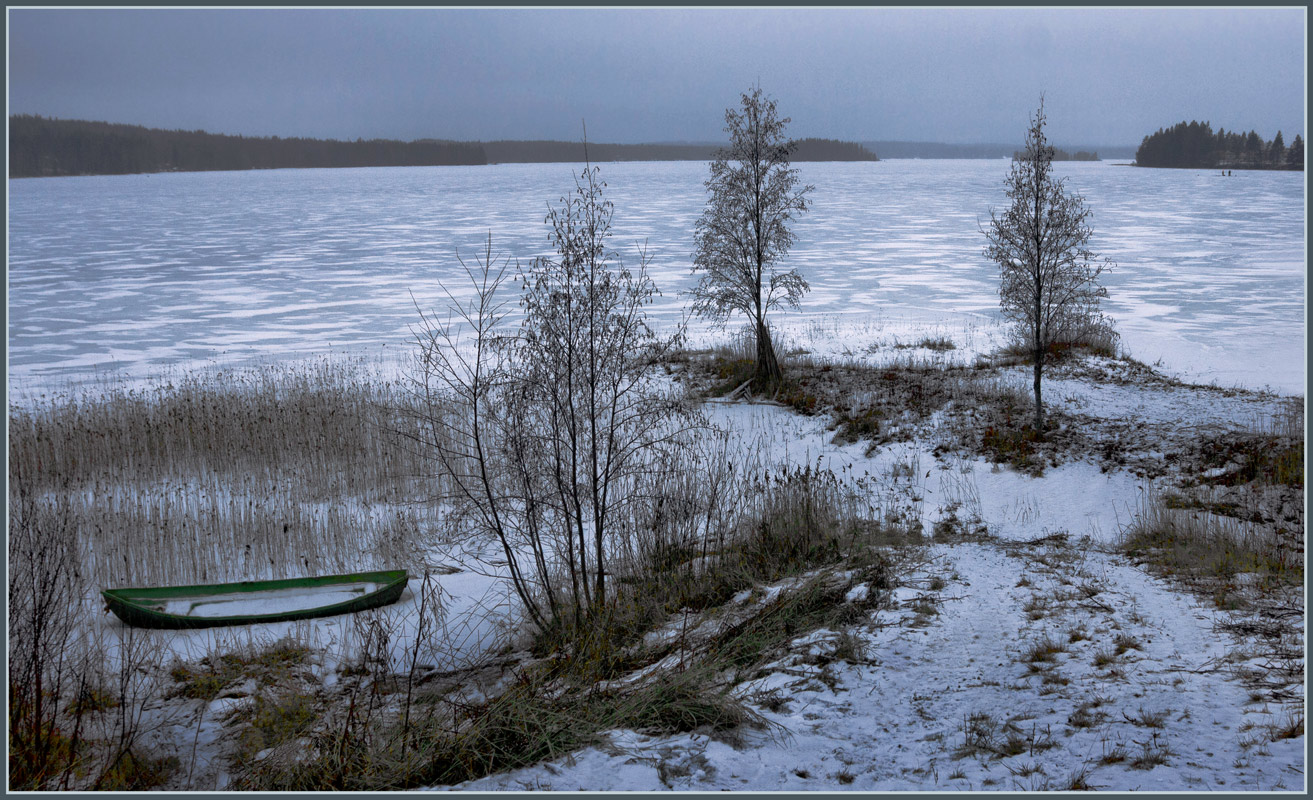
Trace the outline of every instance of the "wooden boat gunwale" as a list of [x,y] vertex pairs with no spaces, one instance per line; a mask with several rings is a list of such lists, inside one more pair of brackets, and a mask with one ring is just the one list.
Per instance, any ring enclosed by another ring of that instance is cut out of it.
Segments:
[[[179,586],[129,587],[101,590],[108,608],[126,624],[138,627],[170,629],[186,629],[289,621],[357,612],[387,605],[399,599],[408,581],[407,570],[383,570],[310,577]],[[210,617],[197,617],[170,613],[146,606],[141,602],[196,597],[250,593],[289,589],[305,589],[367,582],[381,584],[378,588],[359,597],[315,607],[262,614],[248,614]]]

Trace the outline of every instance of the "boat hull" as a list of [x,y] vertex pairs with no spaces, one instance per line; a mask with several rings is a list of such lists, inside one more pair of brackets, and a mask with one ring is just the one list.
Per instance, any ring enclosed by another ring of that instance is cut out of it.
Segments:
[[101,592],[109,609],[126,624],[137,627],[161,629],[187,629],[290,621],[358,612],[396,603],[408,583],[405,569],[290,579],[205,585],[108,589]]

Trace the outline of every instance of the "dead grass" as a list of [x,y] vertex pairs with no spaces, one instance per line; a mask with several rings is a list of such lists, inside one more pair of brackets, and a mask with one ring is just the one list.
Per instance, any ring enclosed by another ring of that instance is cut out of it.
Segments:
[[[782,364],[787,382],[771,397],[805,414],[830,414],[836,443],[868,442],[868,453],[888,443],[911,441],[940,411],[946,414],[939,422],[939,452],[958,449],[987,456],[990,460],[1036,476],[1067,452],[1086,452],[1089,444],[1076,421],[1058,409],[1050,409],[1043,436],[1029,428],[1034,408],[1029,394],[991,369],[975,369],[923,359],[911,359],[875,368],[852,361],[820,362],[805,356],[791,356]],[[718,397],[734,391],[750,380],[751,355],[739,351],[743,348],[723,347],[718,350],[692,354],[680,359],[692,393]],[[942,352],[950,342],[927,338],[913,347]]]
[[1087,765],[1083,765],[1073,769],[1067,778],[1064,784],[1059,787],[1059,791],[1095,791],[1099,788],[1093,785],[1088,781],[1092,769]]
[[[1045,353],[1045,363],[1057,364],[1076,354],[1086,354],[1106,358],[1117,358],[1120,351],[1120,337],[1110,324],[1089,325],[1077,335],[1050,344]],[[1009,364],[1032,364],[1034,359],[1034,350],[1033,339],[1016,338],[997,353],[995,358]]]
[[1173,754],[1166,742],[1160,741],[1158,733],[1154,732],[1149,740],[1142,744],[1140,752],[1130,759],[1129,765],[1132,769],[1141,770],[1150,770],[1157,766],[1167,764],[1169,756]]
[[1033,594],[1026,602],[1021,609],[1027,613],[1029,619],[1033,621],[1043,618],[1050,611],[1050,603],[1049,598],[1043,595]]
[[238,723],[233,739],[235,747],[233,757],[239,765],[257,761],[266,751],[300,738],[321,717],[320,702],[314,695],[299,688],[287,688],[272,692],[255,694],[252,705],[242,709],[229,719]]
[[1099,711],[1092,704],[1084,703],[1069,715],[1067,722],[1074,728],[1083,729],[1097,727],[1107,721],[1108,716],[1105,712]]
[[[101,587],[182,584],[286,577],[388,567],[419,553],[428,519],[412,501],[420,496],[411,482],[425,472],[422,455],[404,445],[406,395],[399,384],[383,381],[358,362],[321,360],[309,364],[187,374],[149,390],[112,386],[90,391],[67,391],[9,411],[9,483],[28,492],[35,506],[60,515],[79,535],[79,572]],[[394,505],[396,513],[375,514],[378,505]]]
[[1158,729],[1162,729],[1170,715],[1170,709],[1163,709],[1155,711],[1149,711],[1141,707],[1135,716],[1125,715],[1126,720],[1137,726]]
[[304,663],[310,652],[305,645],[289,638],[281,640],[266,648],[255,648],[205,656],[197,664],[177,663],[170,669],[170,676],[176,686],[166,696],[211,701],[225,689],[239,680],[254,679],[261,685],[272,685],[284,682],[297,667]]
[[1286,739],[1300,738],[1305,732],[1305,714],[1301,711],[1291,711],[1286,714],[1280,722],[1275,723],[1270,727],[1271,739],[1274,742]]
[[1051,636],[1045,635],[1033,641],[1022,650],[1022,661],[1030,663],[1050,663],[1054,661],[1056,654],[1067,652],[1067,644],[1059,639]]
[[[451,784],[565,755],[598,740],[604,730],[627,728],[658,735],[700,730],[733,740],[739,728],[766,724],[750,704],[780,708],[787,699],[778,696],[739,698],[729,689],[776,657],[797,637],[823,627],[843,632],[886,602],[894,582],[892,554],[910,540],[906,534],[866,520],[833,475],[804,469],[786,471],[760,483],[737,507],[738,517],[724,541],[704,542],[657,536],[629,556],[609,613],[594,615],[589,637],[570,630],[570,619],[560,619],[539,633],[533,645],[537,660],[509,675],[509,688],[482,702],[439,700],[429,708],[448,711],[419,716],[407,734],[398,733],[395,716],[385,714],[367,725],[325,721],[305,723],[300,713],[271,712],[289,704],[270,705],[269,728],[283,733],[263,737],[249,745],[276,752],[240,775],[240,788],[268,790],[320,789],[387,790],[426,784]],[[787,585],[771,602],[743,604],[750,612],[730,614],[728,602],[735,594],[760,583],[783,581]],[[690,615],[720,622],[647,644],[646,633]],[[864,660],[860,638],[841,633],[826,660]],[[648,669],[664,659],[678,656],[679,669]],[[849,592],[860,583],[868,588],[860,600],[848,601]]]
[[1028,734],[1013,721],[1000,722],[986,712],[976,712],[967,716],[963,725],[964,743],[955,750],[954,757],[959,759],[969,756],[999,758],[1007,758],[1025,753],[1033,756],[1058,746],[1047,728],[1042,731],[1034,725]]
[[926,336],[915,343],[909,344],[896,344],[894,348],[903,349],[913,349],[917,348],[930,350],[936,352],[944,352],[956,349],[956,345],[952,340],[942,336],[934,337]]
[[1121,548],[1140,563],[1148,563],[1164,573],[1215,586],[1219,580],[1223,585],[1241,573],[1253,573],[1284,583],[1297,584],[1303,581],[1302,547],[1298,551],[1292,548],[1289,539],[1268,528],[1206,513],[1169,508],[1158,494],[1149,492],[1133,522],[1122,534]]
[[1124,633],[1119,633],[1114,639],[1114,647],[1116,655],[1121,655],[1130,650],[1142,650],[1143,646],[1139,640],[1134,637]]
[[[245,716],[241,754],[250,764],[242,771],[236,788],[268,790],[346,789],[351,790],[394,790],[420,785],[448,785],[562,756],[599,741],[602,732],[622,727],[660,736],[697,730],[732,739],[737,728],[767,726],[766,720],[730,691],[736,679],[764,662],[790,640],[809,631],[838,624],[846,617],[842,601],[852,584],[822,575],[786,592],[752,616],[717,633],[690,652],[681,670],[654,672],[641,679],[596,683],[591,669],[580,672],[577,665],[548,658],[513,672],[507,690],[478,703],[444,702],[451,715],[435,714],[416,721],[410,735],[400,736],[392,723],[380,719],[368,733],[341,734],[316,720],[314,699],[304,694],[277,695]],[[768,707],[781,708],[786,699],[776,696],[756,699]],[[266,749],[285,752],[251,761]]]
[[1097,762],[1101,765],[1109,765],[1121,763],[1125,763],[1129,758],[1129,754],[1123,744],[1117,743],[1110,749],[1106,749]]
[[1199,441],[1199,463],[1206,470],[1223,470],[1220,474],[1210,477],[1201,477],[1201,482],[1218,486],[1236,486],[1244,484],[1282,485],[1301,490],[1304,486],[1304,445],[1302,433],[1298,438],[1253,432],[1235,432]]
[[[10,673],[10,697],[43,697],[23,708],[10,704],[12,787],[127,788],[151,787],[168,772],[170,756],[156,757],[141,744],[145,684],[154,672],[134,654],[150,640],[143,638],[125,646],[133,674],[102,676],[107,653],[87,636],[85,595],[103,587],[203,583],[338,572],[414,563],[427,546],[425,522],[412,481],[422,473],[422,455],[404,448],[405,396],[397,383],[382,380],[363,362],[323,359],[309,364],[191,373],[143,390],[115,384],[51,393],[9,410],[10,586],[10,643],[31,639],[32,648],[15,650],[26,669]],[[175,667],[174,698],[184,700],[210,700],[249,669],[273,669],[269,664],[223,662]],[[104,686],[119,687],[105,698]]]

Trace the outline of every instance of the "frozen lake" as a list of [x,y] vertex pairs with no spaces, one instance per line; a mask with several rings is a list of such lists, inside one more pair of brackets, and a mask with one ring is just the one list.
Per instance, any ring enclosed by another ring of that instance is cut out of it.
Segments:
[[[31,389],[116,371],[137,379],[175,367],[347,350],[393,352],[406,348],[418,304],[427,309],[445,304],[439,281],[460,292],[467,286],[455,253],[470,263],[491,231],[494,249],[526,263],[550,250],[543,218],[549,203],[572,191],[576,164],[463,167],[248,171],[11,180],[9,184],[9,372],[17,387]],[[1192,379],[1304,393],[1305,257],[1304,173],[1245,172],[1226,178],[1209,171],[1138,169],[1111,163],[1064,163],[1057,166],[1093,212],[1094,248],[1119,263],[1107,279],[1108,307],[1132,355]],[[798,239],[790,257],[813,287],[792,322],[813,318],[997,318],[997,268],[983,258],[980,225],[1007,202],[1002,184],[1009,164],[1001,160],[799,164],[803,180],[815,185],[814,205],[795,228]],[[679,291],[689,287],[693,226],[705,202],[703,162],[602,163],[608,198],[615,203],[614,245],[633,262],[634,243],[646,240],[661,297],[652,309],[660,323],[675,323],[685,308]]]

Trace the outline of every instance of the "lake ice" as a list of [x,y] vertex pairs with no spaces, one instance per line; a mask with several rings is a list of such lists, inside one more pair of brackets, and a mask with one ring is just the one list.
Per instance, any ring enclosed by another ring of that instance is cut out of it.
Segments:
[[[527,263],[551,252],[543,219],[549,204],[572,191],[578,164],[252,171],[11,180],[9,259],[9,371],[21,392],[110,372],[140,379],[173,367],[314,354],[329,350],[404,352],[419,307],[443,309],[442,281],[459,296],[469,293],[456,253],[471,264],[491,231],[494,250]],[[1119,265],[1106,278],[1109,311],[1131,355],[1193,380],[1304,392],[1304,173],[1248,172],[1225,177],[1209,171],[1140,169],[1106,162],[1057,165],[1093,213],[1094,247]],[[815,185],[813,208],[796,224],[797,242],[788,259],[812,285],[801,311],[779,316],[781,326],[819,318],[834,321],[998,319],[997,268],[983,258],[980,226],[1007,201],[1003,191],[1007,160],[799,163],[802,180]],[[660,291],[651,313],[662,325],[675,325],[685,310],[694,225],[705,201],[706,165],[692,161],[600,164],[615,211],[613,245],[633,265],[636,244],[646,240]]]

